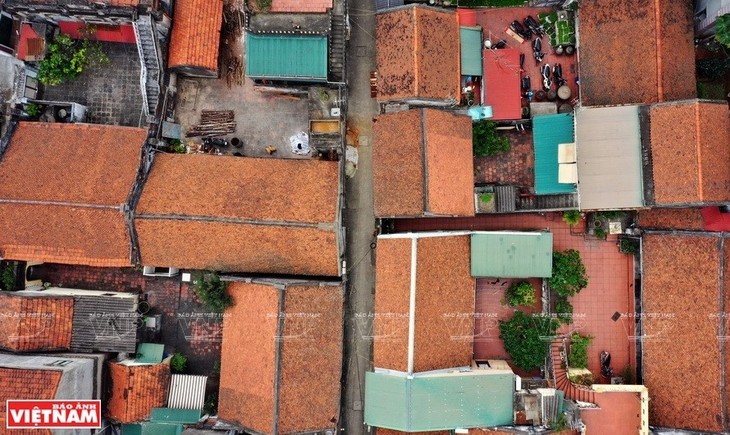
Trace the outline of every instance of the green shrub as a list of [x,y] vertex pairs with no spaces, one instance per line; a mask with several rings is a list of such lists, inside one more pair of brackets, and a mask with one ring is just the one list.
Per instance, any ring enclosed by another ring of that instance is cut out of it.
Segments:
[[594,229],[594,236],[599,239],[603,240],[607,239],[607,233],[604,228],[599,227]]
[[29,116],[33,117],[38,116],[41,114],[41,110],[39,106],[37,104],[33,103],[29,103],[24,105],[24,110]]
[[187,363],[188,358],[180,353],[175,353],[172,357],[170,363],[170,368],[173,373],[184,373]]
[[568,357],[568,365],[572,368],[587,368],[588,362],[588,348],[592,341],[593,337],[591,336],[585,336],[575,332],[570,337],[570,351]]
[[2,267],[2,271],[0,273],[0,285],[2,286],[2,290],[9,291],[15,290],[15,284],[16,280],[15,278],[14,267],[12,263],[7,263]]
[[568,210],[563,213],[563,221],[570,225],[574,225],[580,222],[582,216],[579,210]]
[[550,429],[557,432],[563,431],[569,429],[568,421],[564,413],[561,412],[556,419],[551,421],[549,424]]
[[75,41],[65,35],[57,35],[48,46],[46,57],[40,62],[38,76],[38,80],[45,85],[57,85],[77,77],[86,69],[94,64],[108,63],[108,59],[101,51],[98,45],[91,42],[87,39],[80,41]]
[[564,324],[573,324],[573,307],[566,297],[557,296],[555,306],[555,312],[559,321]]
[[583,374],[573,375],[569,375],[568,377],[570,381],[576,384],[586,386],[592,386],[595,380],[592,373],[585,373]]
[[272,0],[255,0],[257,8],[262,12],[267,12],[271,9],[272,5]]
[[619,250],[620,252],[632,255],[639,253],[639,243],[637,239],[622,238],[619,242]]
[[473,142],[474,154],[479,157],[484,156],[494,156],[499,154],[508,152],[511,147],[508,139],[498,133],[496,123],[492,121],[480,121],[473,124]]
[[634,371],[631,365],[627,364],[622,370],[620,374],[621,377],[623,378],[624,384],[632,385],[635,384],[636,380],[634,375]]
[[573,249],[570,249],[562,252],[553,252],[553,258],[552,277],[548,279],[549,286],[555,291],[557,295],[565,297],[573,296],[578,293],[588,285],[586,270],[584,265],[581,260],[579,252]]
[[173,152],[179,154],[185,154],[187,153],[187,149],[186,145],[182,143],[182,141],[178,139],[173,139],[169,141],[169,146],[172,151]]
[[195,281],[194,290],[196,294],[201,300],[204,305],[216,312],[223,312],[227,308],[233,305],[233,301],[227,291],[227,283],[220,280],[220,276],[216,273],[208,273],[198,275]]
[[523,281],[512,283],[505,293],[506,302],[510,306],[530,306],[536,303],[537,299],[534,287],[529,282]]
[[628,214],[624,211],[618,210],[608,210],[604,211],[595,212],[594,215],[597,220],[602,218],[608,220],[613,220],[620,219],[626,216]]
[[717,42],[730,49],[730,14],[725,14],[719,17],[718,17],[715,23],[715,38]]
[[550,341],[559,325],[556,320],[545,317],[529,315],[517,310],[509,321],[500,320],[499,324],[500,336],[506,350],[516,366],[526,370],[533,370],[543,365],[550,346]]
[[492,194],[488,193],[484,193],[479,196],[480,201],[485,202],[483,203],[488,203],[492,200],[493,196]]

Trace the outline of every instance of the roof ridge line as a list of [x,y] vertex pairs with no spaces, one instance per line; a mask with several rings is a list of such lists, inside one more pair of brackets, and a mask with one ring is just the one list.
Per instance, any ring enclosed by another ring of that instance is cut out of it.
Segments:
[[13,199],[0,199],[0,203],[26,204],[29,205],[46,205],[59,206],[76,207],[89,208],[122,210],[125,204],[116,205],[98,204],[82,203],[58,201],[31,200]]
[[287,221],[247,219],[197,215],[175,214],[156,214],[152,213],[148,214],[143,213],[141,214],[135,214],[134,219],[138,219],[163,220],[167,219],[174,220],[227,223],[256,225],[263,226],[281,226],[290,227],[313,228],[328,229],[335,230],[338,226],[337,222],[326,223],[308,222],[301,222]]

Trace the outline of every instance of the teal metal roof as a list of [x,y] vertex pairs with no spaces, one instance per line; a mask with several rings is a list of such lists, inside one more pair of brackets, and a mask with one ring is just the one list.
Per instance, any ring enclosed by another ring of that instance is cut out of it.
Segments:
[[141,363],[160,363],[163,358],[164,349],[164,345],[160,344],[148,343],[140,343],[137,347],[137,356],[135,359],[136,362]]
[[275,35],[265,34],[254,34],[246,32],[246,75],[252,78],[273,79],[283,79],[297,81],[326,81],[328,69],[328,49],[326,36]]
[[482,76],[483,72],[482,51],[482,34],[481,27],[460,27],[461,57],[461,75],[470,76]]
[[144,422],[136,424],[126,424],[122,425],[122,435],[181,435],[184,426],[176,424],[155,423],[147,422]]
[[529,232],[522,233],[516,232],[489,232],[471,234],[471,276],[478,277],[518,278],[550,277],[552,272],[553,237],[551,233],[543,232],[539,233]]
[[190,424],[197,423],[201,416],[201,410],[191,409],[156,408],[152,408],[150,419],[152,422],[163,423],[173,423]]
[[572,184],[558,183],[558,143],[574,143],[574,119],[572,114],[554,114],[552,115],[537,116],[533,118],[533,138],[535,158],[534,166],[535,178],[535,193],[539,195],[546,194],[572,193],[576,191],[576,186]]
[[502,371],[494,373],[476,374],[472,372],[461,374],[447,374],[423,376],[416,375],[410,380],[403,374],[393,374],[381,372],[366,372],[365,395],[365,423],[373,426],[411,432],[445,430],[453,430],[458,428],[484,427],[513,424],[513,412],[514,374]]

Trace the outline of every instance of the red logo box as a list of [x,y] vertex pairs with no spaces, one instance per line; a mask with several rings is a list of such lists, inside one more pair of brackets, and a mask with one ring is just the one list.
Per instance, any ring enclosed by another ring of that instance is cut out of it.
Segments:
[[100,400],[6,400],[6,429],[68,429],[101,428],[101,405]]

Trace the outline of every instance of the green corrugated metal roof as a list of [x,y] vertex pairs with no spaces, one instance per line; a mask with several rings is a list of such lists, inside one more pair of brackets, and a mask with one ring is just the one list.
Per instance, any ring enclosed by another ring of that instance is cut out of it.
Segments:
[[139,424],[123,424],[121,427],[121,434],[124,435],[142,435],[142,426]]
[[246,75],[253,78],[285,79],[307,81],[327,81],[328,61],[327,40],[326,36],[271,35],[267,34],[263,35],[246,33]]
[[164,345],[160,344],[148,343],[140,343],[137,348],[137,356],[135,359],[136,362],[143,363],[160,363],[162,360],[164,352]]
[[483,72],[482,51],[482,33],[480,27],[460,27],[461,55],[461,75],[476,76],[482,76]]
[[551,115],[537,116],[533,118],[533,136],[535,159],[534,165],[535,179],[535,194],[547,194],[571,193],[576,191],[576,186],[572,184],[558,183],[558,143],[574,143],[574,123],[572,114],[555,114]]
[[513,424],[513,414],[514,374],[506,372],[478,374],[448,374],[432,376],[416,376],[407,380],[406,375],[368,372],[366,376],[365,397],[365,422],[372,426],[410,432],[444,430],[453,430],[457,428],[485,427]]
[[124,435],[180,435],[183,430],[183,426],[178,424],[157,423],[151,422],[141,422],[143,423],[129,424],[123,424],[121,434]]
[[201,410],[191,409],[156,408],[152,408],[150,419],[152,422],[167,423],[173,423],[192,424],[197,422],[201,416]]
[[553,238],[551,233],[490,232],[471,234],[471,276],[478,277],[517,278],[543,278],[550,277],[552,273]]

